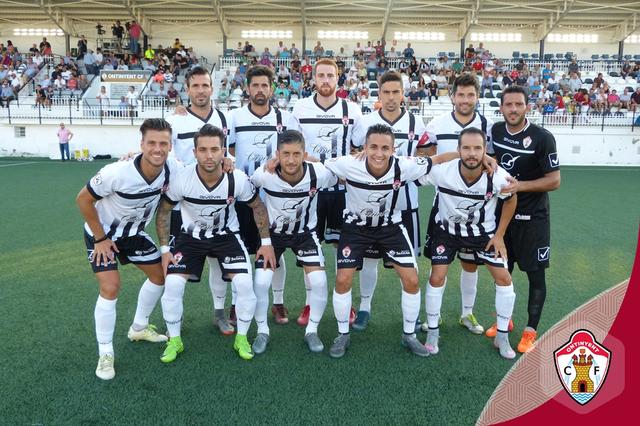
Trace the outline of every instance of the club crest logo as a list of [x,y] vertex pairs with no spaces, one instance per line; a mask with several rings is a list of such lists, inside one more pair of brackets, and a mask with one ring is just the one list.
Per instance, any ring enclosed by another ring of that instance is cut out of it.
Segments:
[[484,197],[485,201],[488,201],[492,199],[494,195],[492,192],[487,192]]
[[393,190],[397,191],[401,186],[401,181],[399,180],[395,180],[392,185]]
[[531,145],[532,141],[531,137],[529,136],[527,136],[527,137],[523,139],[523,146],[525,149],[529,147]]
[[179,263],[182,259],[183,258],[183,254],[180,252],[176,252],[174,255],[174,257],[175,261]]
[[554,352],[556,370],[564,388],[575,401],[581,405],[588,403],[600,390],[607,376],[611,358],[611,352],[596,340],[590,331],[582,329],[573,333],[569,341]]
[[229,196],[227,199],[227,204],[230,205],[233,203],[234,203],[235,199],[233,196]]
[[317,191],[317,188],[310,188],[309,192],[309,196],[312,198],[316,195]]
[[436,252],[438,255],[442,255],[445,251],[446,249],[444,245],[440,245],[436,248]]
[[345,246],[342,250],[342,255],[346,258],[348,258],[350,256],[351,252],[351,250],[349,246]]

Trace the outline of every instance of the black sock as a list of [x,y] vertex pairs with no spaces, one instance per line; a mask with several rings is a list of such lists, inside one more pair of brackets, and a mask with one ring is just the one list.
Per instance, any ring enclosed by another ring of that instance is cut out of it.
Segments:
[[537,330],[546,296],[546,292],[545,269],[540,269],[533,272],[527,272],[529,283],[528,314],[528,321],[527,326]]

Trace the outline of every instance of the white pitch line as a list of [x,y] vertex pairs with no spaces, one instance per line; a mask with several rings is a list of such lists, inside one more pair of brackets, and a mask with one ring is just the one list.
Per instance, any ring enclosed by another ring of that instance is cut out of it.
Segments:
[[0,167],[8,167],[24,165],[35,164],[39,162],[28,162],[14,163],[2,164],[0,161]]

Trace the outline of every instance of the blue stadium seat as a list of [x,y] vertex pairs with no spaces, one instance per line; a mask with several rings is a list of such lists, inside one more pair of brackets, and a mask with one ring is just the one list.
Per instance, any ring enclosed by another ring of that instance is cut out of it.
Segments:
[[232,49],[225,49],[224,51],[224,55],[225,57],[229,57],[233,56],[234,52],[234,50]]
[[589,78],[585,78],[584,83],[587,84],[593,84],[593,79]]
[[598,60],[600,57],[600,55],[596,54],[592,54],[591,57],[592,60]]
[[532,55],[531,53],[531,58],[536,60],[539,59],[539,54],[533,53]]
[[499,107],[500,105],[498,101],[492,100],[489,104],[490,107]]
[[378,97],[379,92],[377,91],[379,90],[372,90],[370,96],[373,97]]
[[609,60],[610,59],[610,55],[608,54],[602,54],[601,57],[601,59],[605,60]]
[[326,50],[325,52],[325,56],[328,57],[333,57],[333,50]]
[[627,60],[631,60],[633,57],[633,55],[627,54],[628,55],[624,55],[624,59]]
[[492,90],[501,90],[501,88],[499,84],[495,83],[492,86]]
[[310,56],[312,55],[312,51],[308,49],[306,50],[304,50],[304,55],[306,56]]
[[566,60],[570,60],[574,57],[574,53],[572,52],[566,52],[564,56]]
[[512,56],[515,59],[519,59],[520,57],[520,52],[518,51],[513,51]]
[[529,54],[527,53],[522,53],[521,56],[524,59],[529,59]]
[[620,56],[617,54],[613,54],[612,57],[612,59],[617,61],[620,60]]
[[452,59],[458,56],[457,55],[455,52],[448,52],[448,55],[450,59]]
[[547,61],[553,60],[554,56],[553,54],[544,54],[544,60]]
[[640,60],[640,54],[635,54],[633,58],[636,60]]
[[616,78],[620,76],[618,72],[613,71],[609,73],[609,76],[612,77],[616,77]]
[[561,53],[556,53],[556,56],[555,54],[556,59],[565,59],[565,55]]

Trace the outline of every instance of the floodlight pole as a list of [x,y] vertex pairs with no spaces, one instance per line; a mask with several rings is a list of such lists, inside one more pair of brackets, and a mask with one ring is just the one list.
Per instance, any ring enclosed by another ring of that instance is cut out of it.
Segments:
[[545,39],[541,39],[539,42],[539,57],[542,62],[544,60],[545,44]]

